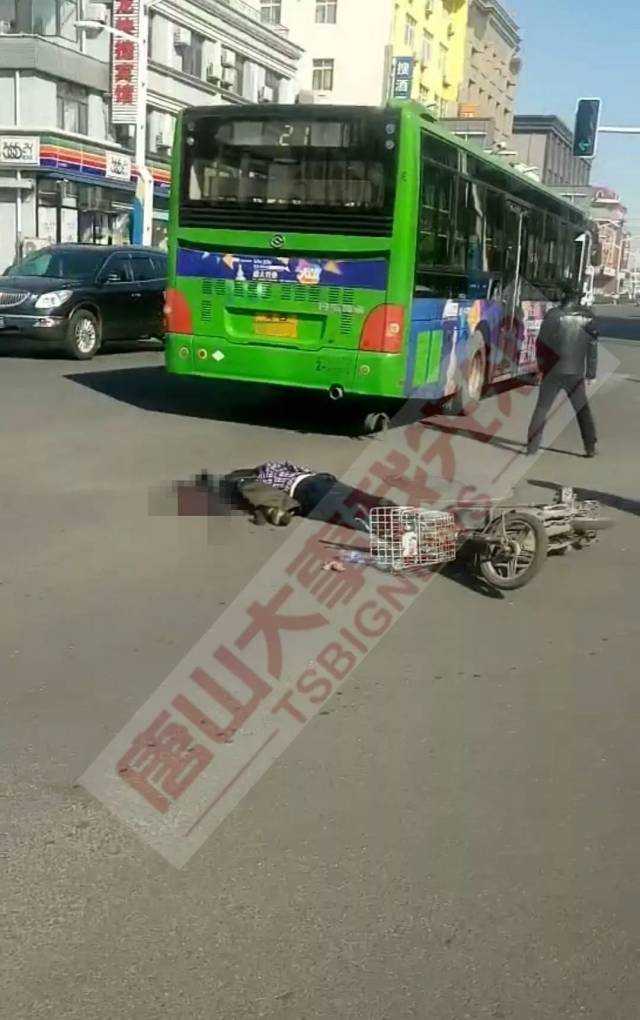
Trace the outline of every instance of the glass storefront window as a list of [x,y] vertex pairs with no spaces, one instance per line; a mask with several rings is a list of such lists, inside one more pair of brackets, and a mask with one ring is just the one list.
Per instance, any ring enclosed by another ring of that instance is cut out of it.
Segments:
[[152,230],[152,246],[166,252],[168,246],[168,222],[165,220],[154,219]]
[[[88,185],[54,177],[40,177],[37,188],[38,237],[51,243],[83,243],[107,245],[123,245],[131,242],[133,193],[123,189],[97,185]],[[153,246],[166,250],[167,246],[168,214],[168,198],[155,196],[152,241]]]

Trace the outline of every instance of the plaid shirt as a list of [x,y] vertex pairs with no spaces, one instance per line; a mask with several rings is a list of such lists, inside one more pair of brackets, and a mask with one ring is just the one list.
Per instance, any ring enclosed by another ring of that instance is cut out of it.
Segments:
[[258,472],[258,480],[262,483],[284,491],[290,494],[295,482],[302,477],[314,474],[307,468],[295,465],[288,462],[268,462],[261,465]]

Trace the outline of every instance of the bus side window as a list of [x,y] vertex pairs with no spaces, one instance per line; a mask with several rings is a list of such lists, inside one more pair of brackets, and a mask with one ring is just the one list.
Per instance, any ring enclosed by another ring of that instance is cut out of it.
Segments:
[[454,264],[471,273],[480,273],[488,270],[485,225],[486,193],[485,185],[461,177],[458,182],[454,258]]
[[419,262],[425,265],[447,267],[451,260],[451,247],[455,175],[453,171],[426,161],[423,165],[422,201],[420,224]]

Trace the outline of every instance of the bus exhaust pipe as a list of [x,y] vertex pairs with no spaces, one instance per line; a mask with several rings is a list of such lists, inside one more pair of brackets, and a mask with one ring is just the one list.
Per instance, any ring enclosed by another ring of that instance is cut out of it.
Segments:
[[329,389],[329,396],[331,400],[336,401],[341,400],[344,396],[344,388],[340,385],[332,385]]

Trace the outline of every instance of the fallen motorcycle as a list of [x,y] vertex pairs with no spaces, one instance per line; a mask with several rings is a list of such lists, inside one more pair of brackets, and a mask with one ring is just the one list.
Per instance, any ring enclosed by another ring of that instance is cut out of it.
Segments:
[[394,572],[425,567],[436,567],[459,559],[469,564],[473,572],[496,590],[516,590],[530,583],[540,571],[549,553],[564,553],[572,548],[581,549],[595,542],[600,532],[612,526],[613,521],[602,516],[598,502],[578,500],[572,488],[562,488],[554,502],[540,505],[459,505],[447,511],[429,510],[412,507],[375,507],[369,513],[370,561],[380,568]]

